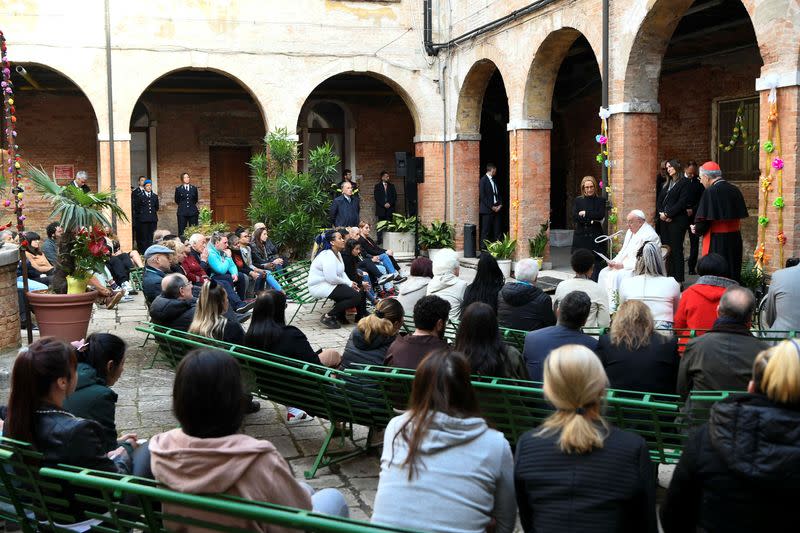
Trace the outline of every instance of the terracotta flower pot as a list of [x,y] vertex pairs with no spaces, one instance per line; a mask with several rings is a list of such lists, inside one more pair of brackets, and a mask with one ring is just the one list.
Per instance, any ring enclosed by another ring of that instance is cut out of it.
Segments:
[[86,338],[89,322],[92,314],[92,307],[97,295],[96,290],[79,294],[52,294],[41,291],[27,292],[28,300],[36,317],[41,337],[52,336],[70,342]]

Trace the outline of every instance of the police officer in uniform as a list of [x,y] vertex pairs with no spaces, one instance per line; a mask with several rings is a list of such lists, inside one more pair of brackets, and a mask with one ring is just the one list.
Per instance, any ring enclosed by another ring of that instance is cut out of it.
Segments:
[[133,188],[131,194],[131,203],[133,235],[135,241],[136,239],[136,233],[138,225],[137,200],[137,197],[145,192],[144,188],[145,176],[139,176],[137,182],[137,187]]
[[190,177],[188,172],[183,172],[181,175],[182,184],[175,188],[174,200],[177,206],[178,235],[183,237],[185,228],[188,226],[197,224],[199,211],[197,206],[199,195],[197,187],[190,184]]
[[136,207],[134,210],[137,216],[136,238],[137,242],[137,248],[142,254],[152,244],[153,236],[157,226],[158,218],[157,212],[159,208],[159,201],[158,197],[152,190],[152,181],[148,179],[144,181],[144,192],[136,196]]

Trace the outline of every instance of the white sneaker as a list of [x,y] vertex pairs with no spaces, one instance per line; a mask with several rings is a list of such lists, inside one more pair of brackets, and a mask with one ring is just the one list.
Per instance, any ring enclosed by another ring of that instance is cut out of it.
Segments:
[[134,297],[129,295],[126,295],[119,301],[124,302],[130,302],[134,301]]

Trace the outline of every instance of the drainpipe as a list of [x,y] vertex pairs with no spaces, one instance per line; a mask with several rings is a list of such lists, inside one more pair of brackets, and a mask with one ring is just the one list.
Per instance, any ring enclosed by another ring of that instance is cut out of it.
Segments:
[[[602,61],[603,65],[602,78],[602,87],[601,104],[603,108],[608,109],[609,103],[609,65],[610,61],[609,52],[609,4],[610,0],[603,0],[602,7]],[[601,178],[604,185],[608,186],[608,168],[604,165],[601,166]],[[613,249],[612,242],[609,238],[608,243],[608,251],[610,255]],[[610,210],[611,206],[607,203],[606,210]],[[608,198],[608,194],[606,190],[605,196]],[[606,220],[609,218],[607,214]]]
[[[110,188],[112,192],[116,189],[115,176],[114,130],[113,119],[114,114],[113,101],[112,74],[111,51],[110,12],[110,0],[105,0],[104,4],[105,12],[105,33],[107,92],[107,100],[108,122],[109,133],[110,179]],[[116,216],[112,212],[112,228],[116,233]]]
[[423,5],[423,12],[424,28],[423,37],[425,50],[428,55],[435,55],[432,44],[432,0],[424,0]]

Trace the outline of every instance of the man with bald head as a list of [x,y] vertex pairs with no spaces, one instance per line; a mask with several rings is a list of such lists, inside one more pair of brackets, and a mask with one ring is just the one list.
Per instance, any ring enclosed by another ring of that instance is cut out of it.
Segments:
[[154,299],[150,307],[150,317],[153,323],[163,326],[187,332],[194,316],[196,300],[192,294],[192,285],[184,274],[174,273],[165,276],[161,283],[161,294]]
[[608,294],[610,309],[612,313],[616,310],[617,300],[616,294],[623,279],[632,276],[636,261],[636,256],[638,252],[646,243],[650,242],[660,249],[661,243],[660,238],[654,229],[646,220],[645,214],[640,210],[634,209],[626,217],[627,230],[622,248],[599,274],[598,283]]
[[682,398],[686,399],[691,391],[746,391],[752,375],[753,364],[757,354],[771,346],[767,343],[753,336],[750,329],[753,314],[756,307],[756,298],[750,290],[738,285],[730,286],[723,294],[717,308],[717,319],[710,331],[689,341],[679,366],[677,389]]

